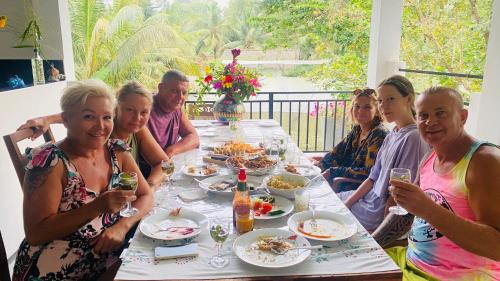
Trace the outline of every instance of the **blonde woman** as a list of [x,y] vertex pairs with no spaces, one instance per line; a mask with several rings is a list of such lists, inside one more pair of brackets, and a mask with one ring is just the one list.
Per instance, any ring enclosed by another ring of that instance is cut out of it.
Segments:
[[[127,145],[123,141],[109,138],[113,129],[113,120],[115,99],[104,83],[94,81],[77,82],[65,90],[61,100],[61,117],[64,125],[67,129],[67,136],[59,143],[46,145],[31,152],[31,160],[28,164],[23,186],[24,197],[23,208],[26,237],[19,248],[14,269],[13,280],[94,280],[118,259],[119,249],[123,246],[127,232],[151,209],[153,199],[152,192],[134,160],[127,151]],[[138,173],[138,187],[136,192],[109,189],[118,182],[118,174],[123,171]],[[126,203],[131,201],[139,211],[136,215],[126,218],[120,217],[118,213]]]
[[[133,81],[125,84],[117,91],[117,96],[118,104],[115,110],[116,111],[114,126],[111,137],[125,141],[130,147],[133,158],[138,162],[141,157],[148,163],[151,168],[151,172],[148,176],[147,180],[150,185],[154,187],[158,186],[163,180],[163,175],[161,169],[161,161],[169,159],[166,154],[153,137],[146,126],[151,112],[153,101],[151,92],[138,82]],[[31,139],[33,139],[39,136],[48,129],[50,124],[63,122],[61,114],[56,114],[44,117],[36,118],[29,120],[18,129],[21,129],[29,127],[36,128]]]

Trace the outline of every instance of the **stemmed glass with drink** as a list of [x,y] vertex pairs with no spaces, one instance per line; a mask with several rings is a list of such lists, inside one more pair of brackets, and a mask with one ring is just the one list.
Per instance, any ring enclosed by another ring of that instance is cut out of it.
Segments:
[[[390,179],[393,179],[401,181],[410,183],[411,181],[411,170],[404,168],[392,168],[390,172]],[[397,204],[394,206],[389,207],[389,212],[394,214],[397,215],[405,215],[409,212]]]
[[[123,172],[119,174],[119,181],[116,187],[116,189],[123,190],[130,190],[134,192],[135,193],[137,189],[138,183],[138,177],[136,173],[134,172]],[[125,208],[120,211],[120,215],[123,217],[130,217],[138,213],[138,209],[134,207],[131,206],[131,202],[127,202],[127,204],[126,208]]]
[[171,176],[173,175],[175,168],[174,162],[170,159],[166,160],[162,160],[161,163],[161,168],[164,175],[165,175],[166,181],[167,187],[170,183]]
[[230,233],[230,226],[231,224],[229,220],[220,218],[214,218],[210,220],[210,235],[217,244],[217,255],[215,255],[211,258],[209,263],[214,267],[221,268],[229,264],[229,260],[221,255],[221,249],[223,244],[227,239]]

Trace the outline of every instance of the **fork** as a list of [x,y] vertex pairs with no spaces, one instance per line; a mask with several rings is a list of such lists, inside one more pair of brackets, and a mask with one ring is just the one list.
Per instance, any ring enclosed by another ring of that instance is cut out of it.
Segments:
[[311,250],[315,249],[319,249],[323,248],[323,245],[317,245],[315,246],[303,246],[293,247],[285,249],[276,249],[271,247],[270,249],[271,251],[272,252],[279,255],[282,255],[291,250],[300,249],[307,249]]

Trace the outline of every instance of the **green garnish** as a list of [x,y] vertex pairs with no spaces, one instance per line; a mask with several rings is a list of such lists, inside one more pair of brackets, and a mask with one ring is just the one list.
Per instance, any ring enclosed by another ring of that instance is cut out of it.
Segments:
[[285,213],[283,210],[274,210],[276,211],[271,211],[267,213],[268,215],[273,216],[279,215]]

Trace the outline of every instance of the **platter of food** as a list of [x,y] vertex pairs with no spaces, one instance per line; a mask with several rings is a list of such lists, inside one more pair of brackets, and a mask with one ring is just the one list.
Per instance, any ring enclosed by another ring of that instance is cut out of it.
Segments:
[[260,154],[253,157],[243,156],[234,156],[230,157],[226,160],[227,166],[235,172],[239,171],[240,168],[246,168],[248,175],[263,175],[271,173],[275,167],[277,163],[277,161],[271,158],[264,154]]

